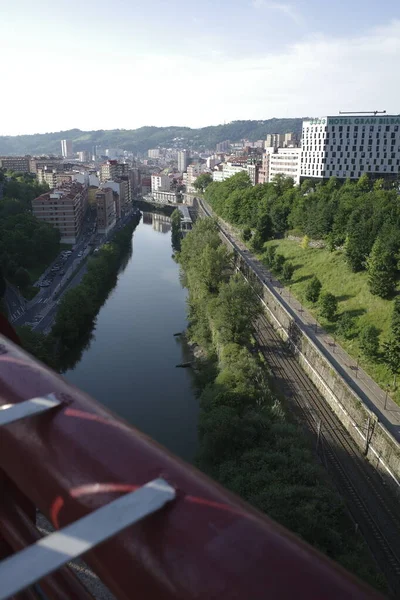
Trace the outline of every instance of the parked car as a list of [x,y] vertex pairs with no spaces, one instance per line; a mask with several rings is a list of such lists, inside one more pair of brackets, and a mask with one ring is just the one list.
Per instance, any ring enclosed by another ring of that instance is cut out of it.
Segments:
[[62,271],[59,271],[58,275],[61,276],[63,276],[65,274],[65,270],[60,270]]
[[81,250],[78,254],[78,256],[79,258],[83,256],[83,252]]

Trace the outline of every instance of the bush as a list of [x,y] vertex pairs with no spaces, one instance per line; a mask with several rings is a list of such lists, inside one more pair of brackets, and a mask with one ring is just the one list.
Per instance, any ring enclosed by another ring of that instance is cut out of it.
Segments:
[[310,242],[308,235],[305,235],[302,240],[301,245],[301,246],[303,249],[307,249],[309,245],[309,240]]
[[279,274],[282,272],[285,261],[285,257],[281,254],[276,254],[274,259],[273,266],[274,271]]
[[246,227],[243,229],[242,236],[244,241],[248,241],[251,239],[252,235],[252,233],[250,227]]
[[353,317],[348,312],[344,312],[339,318],[337,323],[336,332],[342,336],[346,339],[350,339],[354,336],[355,332],[355,321]]
[[377,356],[379,349],[379,330],[375,326],[371,325],[366,325],[361,331],[359,338],[359,345],[361,350],[366,357],[370,358],[374,358]]
[[285,281],[290,281],[292,278],[295,268],[294,270],[294,265],[290,262],[285,262],[283,266],[282,273],[283,277]]
[[323,317],[332,322],[336,317],[337,310],[338,304],[337,298],[332,294],[327,292],[322,294],[320,300],[320,312]]
[[275,257],[277,246],[268,246],[265,253],[264,258],[264,262],[267,267],[272,268],[274,264]]
[[310,280],[310,281],[307,286],[305,294],[307,300],[311,302],[315,303],[318,301],[319,297],[322,287],[322,285],[319,279],[315,276]]

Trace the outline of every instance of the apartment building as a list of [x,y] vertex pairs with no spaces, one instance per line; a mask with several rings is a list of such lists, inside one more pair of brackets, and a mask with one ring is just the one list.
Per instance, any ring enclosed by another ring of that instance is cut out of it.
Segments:
[[105,182],[111,180],[116,180],[120,176],[124,174],[128,173],[129,167],[128,163],[121,163],[116,160],[109,160],[105,162],[100,166],[100,182]]
[[188,164],[189,157],[188,152],[187,150],[181,150],[183,151],[178,151],[178,169],[179,173],[182,173],[186,171]]
[[128,179],[118,179],[118,181],[108,181],[100,184],[100,189],[111,188],[118,197],[116,207],[118,203],[118,208],[116,208],[116,214],[117,218],[119,218],[126,213],[129,208],[130,204],[130,187]]
[[61,154],[63,158],[69,158],[73,157],[73,144],[71,140],[61,140]]
[[271,183],[276,175],[284,175],[293,178],[295,185],[299,184],[300,180],[301,152],[301,148],[267,148],[266,151],[268,165],[267,170],[267,181]]
[[158,191],[169,191],[170,189],[171,181],[169,177],[167,175],[163,174],[152,174],[151,177],[151,189],[152,193]]
[[30,173],[30,164],[31,156],[5,156],[0,158],[0,168],[1,168],[18,172],[23,172]]
[[72,183],[61,188],[55,189],[36,198],[32,202],[32,212],[35,217],[52,225],[60,231],[61,235],[61,242],[72,244],[76,243],[82,228],[83,221],[87,206],[87,188],[79,183]]
[[116,210],[114,194],[113,190],[109,187],[108,187],[97,190],[95,196],[97,212],[97,232],[106,234],[115,226],[116,220]]
[[148,152],[148,158],[158,159],[160,156],[160,149],[149,149]]
[[284,143],[285,138],[284,134],[271,133],[273,134],[267,134],[265,144],[265,148],[275,148],[282,147]]

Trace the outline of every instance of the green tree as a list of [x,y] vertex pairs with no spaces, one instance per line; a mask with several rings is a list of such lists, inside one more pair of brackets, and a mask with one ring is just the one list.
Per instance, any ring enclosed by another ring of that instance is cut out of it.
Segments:
[[252,232],[250,227],[245,227],[242,232],[242,236],[244,241],[248,241],[250,240],[252,236]]
[[16,285],[22,289],[26,288],[27,287],[31,284],[31,279],[29,273],[25,268],[21,267],[19,267],[16,271],[13,278]]
[[336,317],[337,310],[338,306],[338,300],[334,295],[329,292],[326,292],[321,295],[319,302],[320,306],[320,312],[323,317],[332,322]]
[[378,237],[373,246],[370,254],[367,260],[368,282],[370,292],[382,298],[389,298],[393,293],[395,289],[396,271],[396,262],[394,254],[391,248],[379,237]]
[[400,339],[400,297],[396,297],[394,301],[393,310],[391,320],[391,328],[392,334],[395,338]]
[[394,378],[400,373],[400,339],[397,337],[391,337],[388,341],[383,344],[383,351],[384,361]]
[[355,332],[355,323],[354,319],[349,312],[344,312],[338,319],[336,327],[336,332],[342,336],[346,339],[350,339],[354,336]]
[[305,235],[302,240],[301,242],[301,246],[303,249],[307,249],[309,245],[309,240],[310,242],[308,235]]
[[273,268],[276,252],[277,247],[276,245],[274,246],[268,246],[264,255],[263,260],[263,261],[268,268]]
[[283,266],[282,273],[284,280],[288,282],[291,281],[295,269],[294,265],[290,262],[285,262]]
[[372,359],[376,357],[378,353],[379,349],[379,330],[375,326],[371,325],[366,325],[361,331],[359,337],[359,345],[361,350],[367,357]]
[[248,344],[252,333],[255,321],[262,312],[261,301],[246,281],[238,273],[229,279],[229,283],[222,283],[220,289],[218,296],[210,307],[210,315],[216,327],[220,333],[221,341],[226,344],[227,343]]
[[210,173],[202,173],[204,174],[199,175],[195,181],[193,185],[194,185],[195,189],[203,193],[207,187],[213,181],[212,176]]
[[171,241],[174,252],[179,252],[181,248],[181,238],[182,240],[181,231],[181,213],[177,207],[173,212],[171,216]]
[[276,253],[274,258],[273,267],[274,271],[278,274],[282,273],[283,268],[286,258],[281,254]]
[[318,301],[322,287],[322,285],[319,279],[315,276],[312,278],[307,285],[305,295],[307,300],[310,302],[316,303]]

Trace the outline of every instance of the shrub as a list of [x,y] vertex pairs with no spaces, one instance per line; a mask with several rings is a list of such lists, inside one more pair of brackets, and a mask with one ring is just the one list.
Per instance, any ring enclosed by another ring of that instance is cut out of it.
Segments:
[[379,349],[379,330],[375,326],[371,325],[366,325],[361,331],[359,338],[359,345],[361,350],[366,357],[370,358],[374,358],[377,356]]
[[319,297],[322,287],[322,285],[319,279],[315,276],[310,280],[310,281],[307,286],[305,296],[306,294],[306,299],[311,302],[315,303],[318,301]]
[[346,339],[350,339],[354,336],[355,332],[355,321],[353,317],[348,312],[344,312],[339,318],[337,323],[336,332],[342,336]]
[[337,298],[332,294],[327,292],[322,294],[320,300],[320,309],[321,315],[329,321],[333,321],[336,317],[337,310],[338,304]]
[[283,266],[282,273],[283,277],[285,281],[290,281],[292,278],[295,268],[294,270],[294,265],[290,262],[285,262]]

